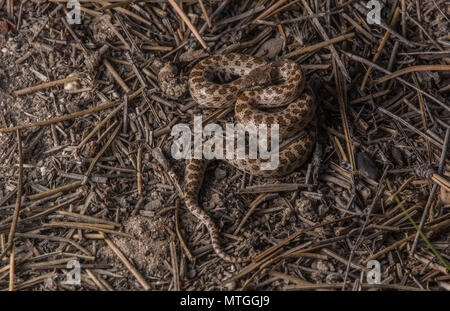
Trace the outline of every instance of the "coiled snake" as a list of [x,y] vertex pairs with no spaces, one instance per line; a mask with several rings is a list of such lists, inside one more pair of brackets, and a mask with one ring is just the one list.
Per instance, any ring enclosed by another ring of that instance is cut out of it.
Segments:
[[[274,177],[287,175],[303,164],[308,159],[314,144],[316,136],[316,123],[315,119],[316,103],[314,94],[306,83],[304,75],[299,65],[291,61],[285,60],[269,63],[263,60],[242,54],[214,55],[201,61],[194,66],[189,77],[189,88],[192,98],[203,108],[221,108],[234,105],[235,120],[243,125],[252,124],[278,124],[280,141],[288,141],[285,147],[279,149],[279,166],[273,170],[260,170],[261,161],[257,159],[227,159],[229,163],[238,168],[251,174],[267,177]],[[211,237],[212,246],[219,257],[230,262],[244,262],[249,261],[249,257],[240,258],[231,256],[225,253],[219,242],[219,231],[211,217],[199,206],[198,195],[203,182],[204,173],[210,161],[205,159],[195,159],[191,157],[188,161],[185,172],[185,185],[184,190],[185,202],[190,212],[200,220],[207,228]],[[219,72],[240,77],[231,82],[223,84],[214,83],[214,77]],[[301,138],[287,139],[301,132],[304,134]],[[269,112],[266,108],[281,108],[274,111]]]

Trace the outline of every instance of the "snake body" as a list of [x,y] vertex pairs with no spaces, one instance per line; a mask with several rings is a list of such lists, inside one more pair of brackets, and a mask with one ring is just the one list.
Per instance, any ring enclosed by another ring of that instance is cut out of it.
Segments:
[[[249,159],[247,154],[244,159],[225,159],[231,164],[239,169],[254,175],[269,177],[275,177],[287,175],[303,164],[308,159],[314,144],[316,136],[316,123],[315,119],[316,103],[314,94],[306,83],[304,75],[300,67],[292,61],[277,61],[269,63],[264,60],[241,54],[212,55],[196,64],[189,75],[189,88],[192,98],[203,108],[221,108],[234,105],[235,120],[243,125],[252,124],[278,124],[280,141],[282,146],[279,151],[279,164],[277,168],[272,170],[260,170],[261,159]],[[190,212],[206,225],[210,235],[213,248],[217,255],[226,261],[233,262],[244,262],[249,261],[250,257],[236,257],[226,254],[220,245],[219,232],[213,220],[199,205],[198,197],[203,181],[204,174],[210,160],[202,159],[195,159],[191,157],[188,161],[185,172],[185,182],[184,193],[186,205]],[[218,72],[239,77],[231,82],[223,84],[215,83],[214,78]],[[266,110],[269,108],[277,108],[275,112]],[[300,131],[304,136],[296,138]]]

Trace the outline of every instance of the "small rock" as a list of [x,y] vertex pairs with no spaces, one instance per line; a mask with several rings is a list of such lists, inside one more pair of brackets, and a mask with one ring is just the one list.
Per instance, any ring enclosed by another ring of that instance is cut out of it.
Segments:
[[441,200],[443,204],[450,204],[450,192],[445,190],[443,187],[441,187],[440,192],[440,200]]
[[[78,81],[79,80],[75,80],[75,81],[66,82],[64,85],[64,90],[69,92],[72,91],[80,89],[80,85]],[[72,73],[71,74],[67,76],[67,78],[72,77],[76,77],[76,74]]]
[[269,59],[273,59],[278,55],[282,48],[284,44],[284,40],[281,38],[274,38],[265,42],[259,49],[255,55],[257,57],[265,57]]
[[162,203],[160,199],[157,199],[150,201],[144,206],[144,210],[149,211],[155,210],[160,208],[162,205]]
[[68,111],[70,113],[74,113],[81,110],[78,102],[72,101],[70,102],[66,105],[67,112]]
[[39,168],[39,169],[41,176],[45,176],[47,172],[47,171],[46,167],[43,166]]
[[150,66],[152,72],[157,73],[159,73],[162,68],[163,68],[164,64],[160,59],[154,59]]
[[392,156],[394,160],[398,167],[403,167],[404,163],[403,156],[401,152],[398,148],[394,147],[393,147],[391,151]]
[[188,273],[189,274],[189,278],[192,279],[196,277],[197,273],[195,269],[190,269]]
[[361,152],[357,154],[357,165],[358,169],[361,174],[362,175],[367,177],[373,180],[377,180],[378,178],[378,170],[375,164],[368,154],[364,152]]
[[328,272],[329,270],[329,269],[328,265],[321,260],[317,260],[319,261],[314,262],[312,266],[313,266],[313,268],[318,270],[322,272]]
[[235,290],[236,288],[236,282],[234,281],[226,283],[225,282],[225,286],[226,290],[231,291]]
[[105,14],[98,17],[96,17],[93,21],[90,26],[92,31],[94,40],[98,42],[109,42],[116,35],[110,30],[111,20],[111,16],[107,14]]
[[371,194],[371,190],[367,187],[366,188],[365,186],[360,189],[359,190],[360,194],[364,201],[365,203],[370,198]]

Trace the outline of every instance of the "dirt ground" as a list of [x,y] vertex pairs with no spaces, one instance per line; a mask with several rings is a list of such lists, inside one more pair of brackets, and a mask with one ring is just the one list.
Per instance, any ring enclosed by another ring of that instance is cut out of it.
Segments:
[[[175,1],[81,1],[81,24],[67,23],[67,0],[0,1],[0,289],[33,290],[450,290],[450,170],[448,152],[450,113],[449,97],[450,89],[450,7],[446,0],[416,1],[381,1],[381,24],[367,23],[365,1],[318,0],[194,1]],[[187,78],[195,63],[211,54],[241,53],[272,61],[285,58],[300,64],[317,99],[318,138],[312,155],[305,165],[286,177],[270,179],[247,174],[222,161],[214,161],[207,169],[199,201],[221,231],[222,244],[227,253],[237,257],[252,256],[252,262],[232,263],[221,260],[213,251],[208,230],[186,208],[182,193],[185,162],[171,157],[172,126],[182,123],[193,124],[193,116],[202,115],[210,122],[223,123],[233,121],[233,112],[199,108],[190,95]],[[67,284],[74,259],[81,265],[81,284]],[[367,278],[377,269],[367,263],[374,259],[379,265],[379,280],[376,285]]]

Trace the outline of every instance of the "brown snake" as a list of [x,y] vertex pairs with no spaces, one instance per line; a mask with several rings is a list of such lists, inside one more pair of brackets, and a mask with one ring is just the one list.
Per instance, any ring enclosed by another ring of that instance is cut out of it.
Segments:
[[[242,124],[278,124],[280,142],[287,141],[287,145],[279,150],[279,166],[273,170],[261,170],[259,165],[261,161],[257,159],[249,159],[247,155],[245,159],[226,159],[229,163],[238,168],[251,174],[267,177],[275,177],[287,175],[303,164],[308,159],[316,138],[316,123],[315,119],[316,101],[313,93],[306,83],[304,75],[299,65],[291,61],[276,61],[272,63],[242,54],[214,55],[205,59],[196,64],[189,75],[189,87],[192,98],[203,108],[221,108],[234,105],[235,120]],[[184,195],[186,204],[190,212],[205,224],[210,234],[213,248],[219,257],[230,262],[244,262],[249,261],[250,257],[238,258],[226,254],[219,244],[219,231],[211,217],[199,206],[198,195],[203,182],[204,173],[211,160],[190,158],[186,166]],[[223,84],[214,83],[214,76],[219,72],[240,77],[231,82]],[[280,108],[273,112],[268,112],[266,108]],[[296,135],[300,132],[305,133],[300,139]],[[293,135],[297,138],[289,140]]]

